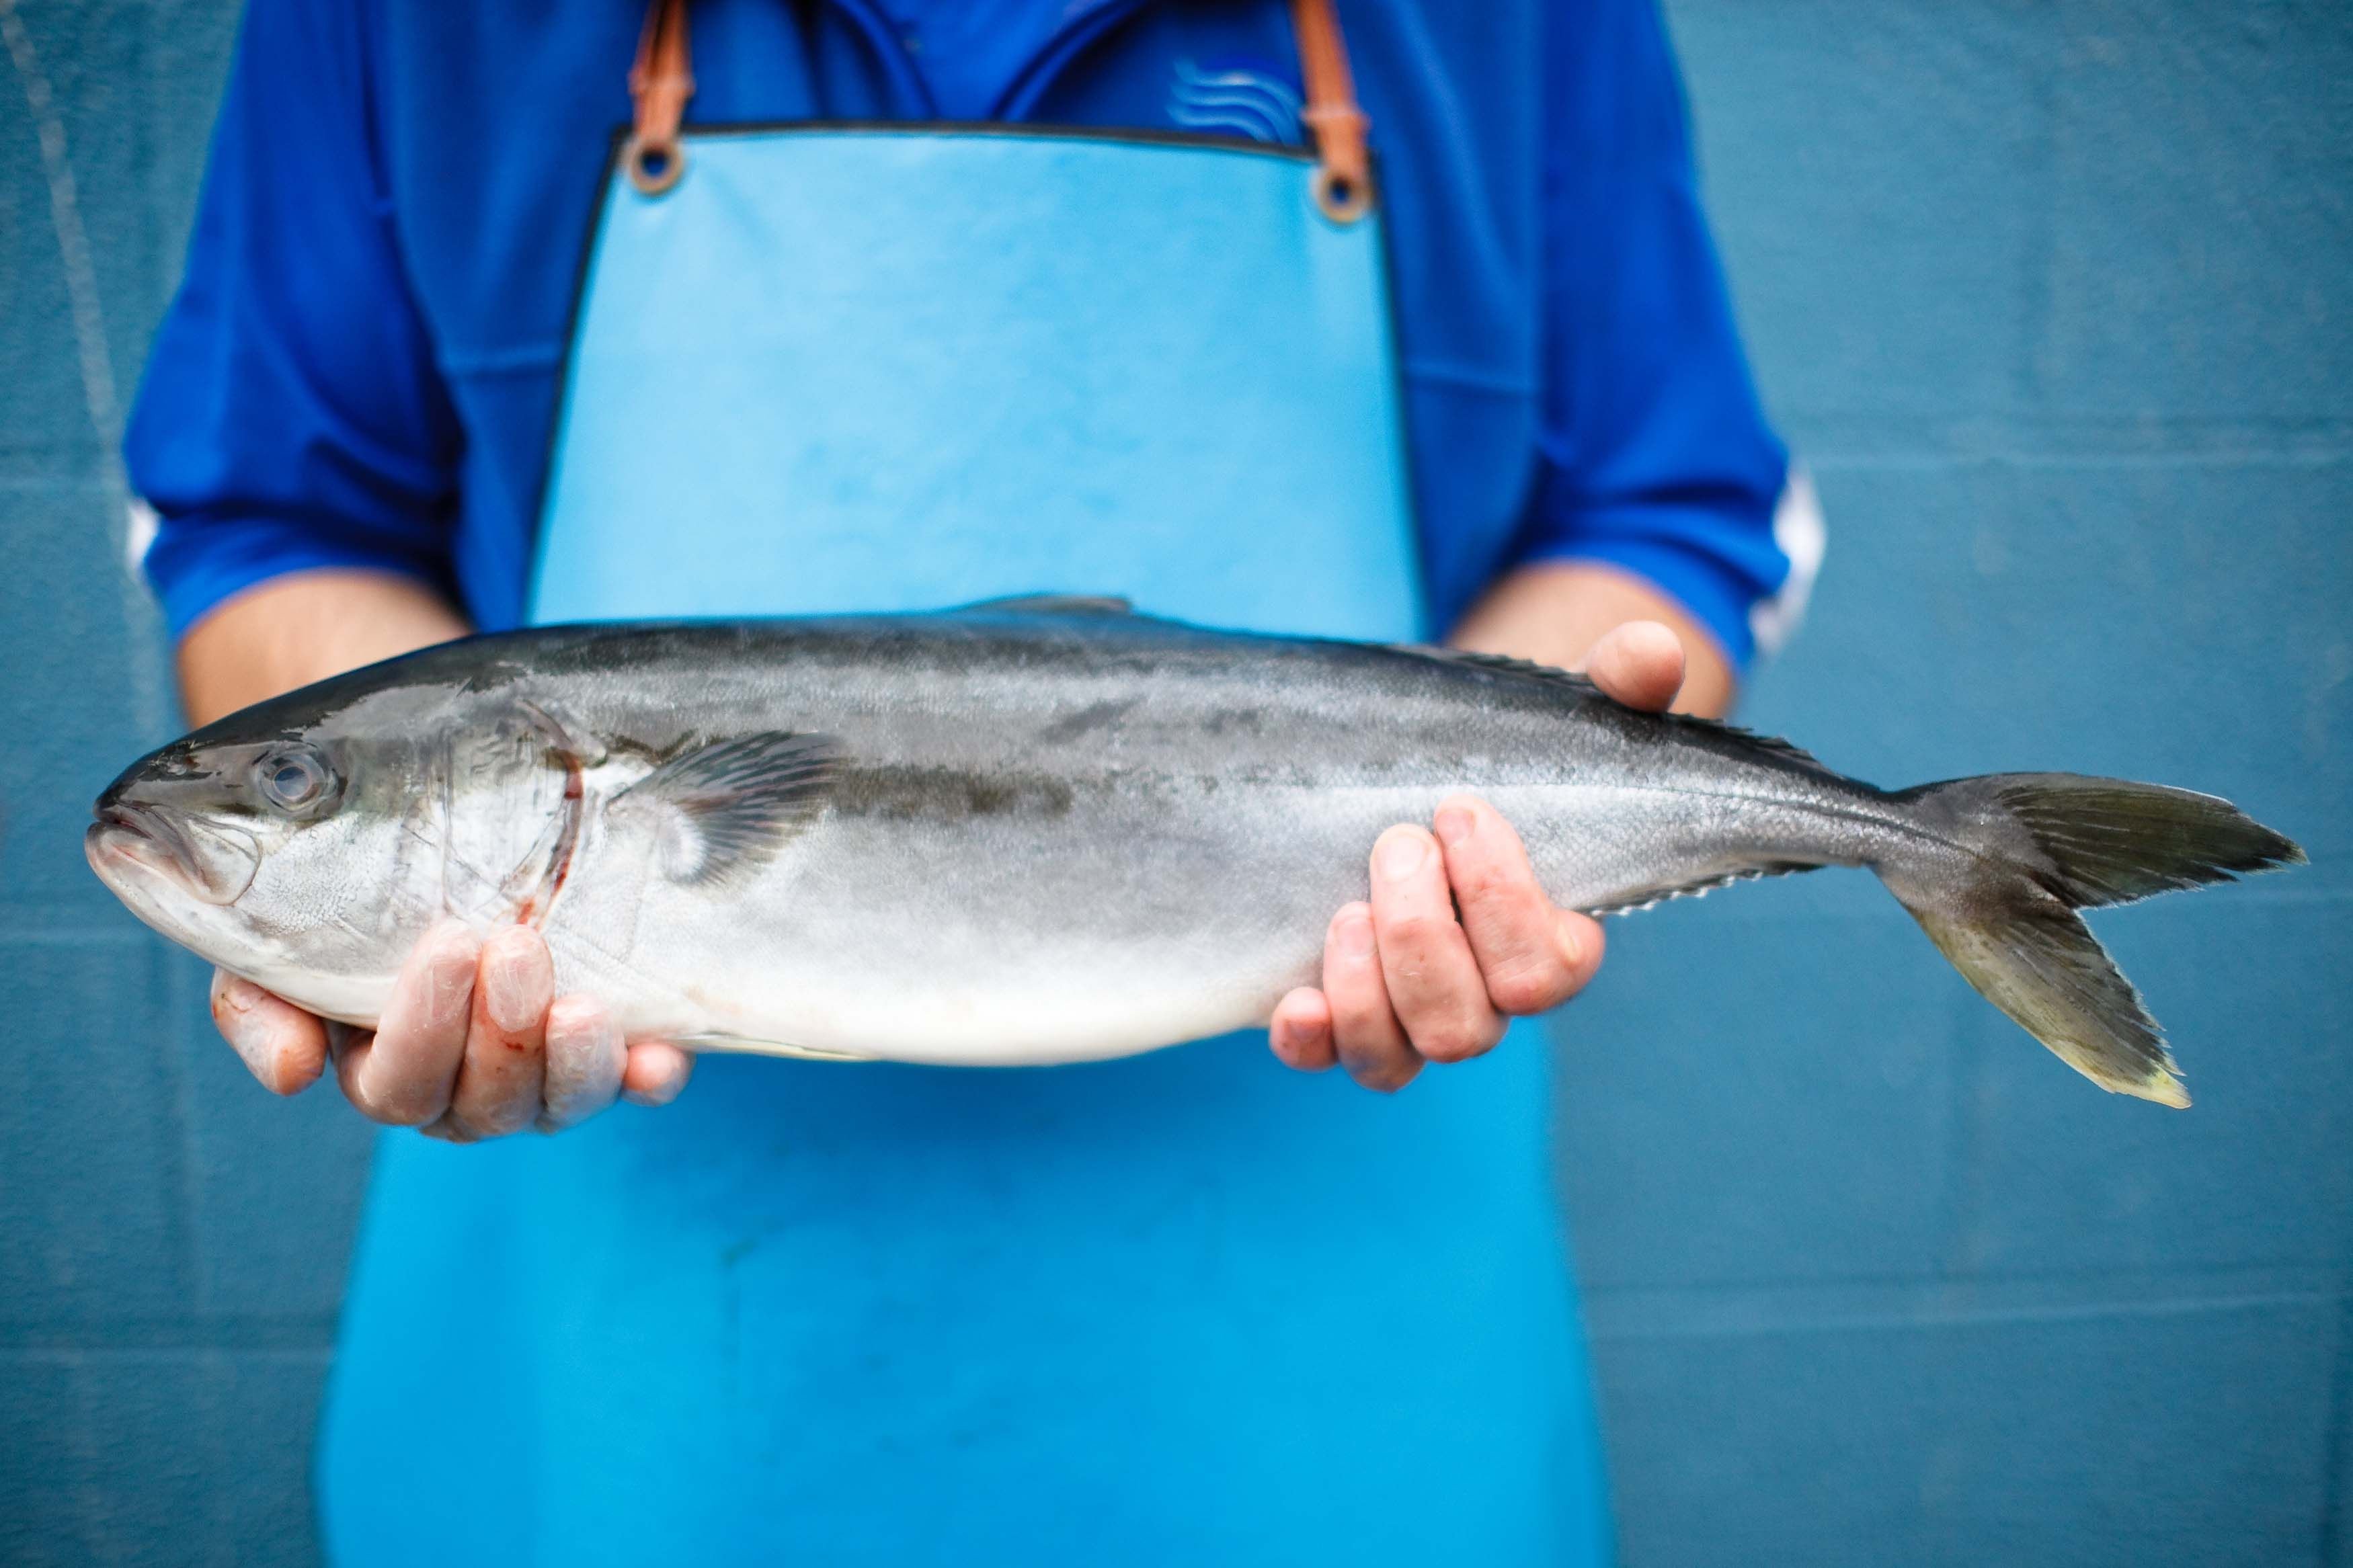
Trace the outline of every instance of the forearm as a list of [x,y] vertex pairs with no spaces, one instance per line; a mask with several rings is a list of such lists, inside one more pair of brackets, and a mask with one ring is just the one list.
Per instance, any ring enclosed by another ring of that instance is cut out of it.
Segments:
[[1571,669],[1581,669],[1589,650],[1604,633],[1628,621],[1649,620],[1665,623],[1682,642],[1687,664],[1676,710],[1714,717],[1727,712],[1736,693],[1736,679],[1716,642],[1677,603],[1636,577],[1604,566],[1567,561],[1525,566],[1497,583],[1465,616],[1450,640],[1464,649],[1502,654]]
[[179,645],[178,668],[185,706],[191,722],[201,725],[252,703],[362,665],[465,635],[472,628],[440,595],[412,579],[385,574],[338,570],[295,573],[271,580],[229,599],[197,621]]

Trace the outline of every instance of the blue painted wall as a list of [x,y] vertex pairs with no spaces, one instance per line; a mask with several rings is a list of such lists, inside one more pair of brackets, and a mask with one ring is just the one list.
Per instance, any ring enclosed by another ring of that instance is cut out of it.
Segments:
[[2348,1276],[2353,1255],[2353,13],[2339,5],[1675,0],[1708,192],[1769,405],[1817,472],[1833,537],[1809,632],[1756,687],[1746,716],[1881,784],[2040,766],[2153,778],[2226,794],[2304,841],[2316,864],[2287,876],[2115,911],[2093,921],[2171,1032],[2198,1106],[2185,1114],[2097,1093],[1972,994],[1868,877],[1829,873],[1666,907],[1618,925],[1603,986],[1566,1013],[1562,1142],[1630,1563],[2349,1563]]
[[[1694,100],[1707,185],[1770,405],[1814,464],[1834,540],[1809,634],[1757,687],[1748,717],[1883,784],[2013,766],[2124,772],[2228,793],[2304,840],[2318,863],[2291,877],[2116,911],[2096,922],[2173,1033],[2200,1105],[2186,1115],[2098,1094],[1973,997],[1868,878],[1828,874],[1665,908],[1618,925],[1604,984],[1565,1015],[1561,1134],[1630,1563],[2353,1563],[2353,15],[2335,5],[1670,0]],[[0,525],[12,566],[0,582],[0,1002],[10,1067],[0,1100],[0,1562],[304,1563],[313,1558],[303,1470],[366,1140],[332,1099],[269,1101],[209,1034],[199,971],[144,935],[86,875],[76,843],[90,794],[170,724],[154,619],[121,572],[125,521],[111,431],[174,272],[234,17],[219,0],[0,0]]]

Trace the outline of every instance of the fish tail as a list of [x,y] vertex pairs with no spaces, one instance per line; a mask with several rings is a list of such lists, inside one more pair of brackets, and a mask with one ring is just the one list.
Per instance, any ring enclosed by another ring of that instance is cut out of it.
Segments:
[[2163,786],[2063,773],[2016,773],[1980,776],[1926,785],[1898,794],[1939,848],[1875,867],[1890,889],[1970,984],[2063,1060],[2104,1088],[2182,1109],[2190,1103],[2160,1032],[2137,994],[2076,912],[2306,860],[2300,847],[2218,797]]

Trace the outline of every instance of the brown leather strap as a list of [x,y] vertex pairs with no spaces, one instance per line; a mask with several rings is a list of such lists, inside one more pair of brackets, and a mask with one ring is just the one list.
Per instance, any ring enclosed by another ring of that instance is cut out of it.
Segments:
[[[1363,216],[1372,205],[1366,118],[1356,103],[1346,52],[1331,0],[1291,0],[1306,100],[1303,118],[1315,143],[1319,164],[1315,193],[1319,206],[1334,222],[1351,223]],[[686,161],[680,129],[685,107],[696,89],[691,68],[686,0],[650,0],[638,53],[628,79],[634,104],[633,132],[624,150],[624,163],[633,184],[645,195],[659,195],[677,184]]]
[[634,104],[633,131],[622,155],[632,184],[644,195],[658,195],[674,185],[684,170],[684,152],[679,132],[685,107],[696,89],[690,67],[686,0],[651,0],[628,82]]
[[1320,162],[1315,198],[1326,216],[1338,223],[1353,222],[1370,209],[1372,197],[1366,119],[1356,102],[1345,49],[1331,0],[1293,0],[1292,11],[1307,102],[1303,117],[1314,139]]

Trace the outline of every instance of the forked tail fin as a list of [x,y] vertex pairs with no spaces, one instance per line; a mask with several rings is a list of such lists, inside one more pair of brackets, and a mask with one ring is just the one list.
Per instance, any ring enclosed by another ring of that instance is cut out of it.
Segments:
[[2180,1108],[2190,1103],[2159,1030],[2133,987],[2075,912],[2305,861],[2303,850],[2218,797],[2159,786],[2058,773],[1984,775],[1918,787],[1896,797],[1915,807],[1920,826],[1954,851],[1926,853],[1915,863],[1878,867],[1883,880],[1970,984],[2075,1069],[2106,1089]]

